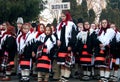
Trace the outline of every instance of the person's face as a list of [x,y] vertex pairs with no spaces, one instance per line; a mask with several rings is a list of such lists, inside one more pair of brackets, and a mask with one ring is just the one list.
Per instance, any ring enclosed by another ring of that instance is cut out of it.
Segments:
[[111,24],[110,27],[111,29],[112,27],[115,31],[116,27],[115,24]]
[[21,23],[17,23],[18,30],[19,29],[21,29],[22,25]]
[[78,23],[77,26],[79,27],[83,27],[83,23]]
[[65,21],[66,19],[65,13],[64,15],[62,12],[61,17],[62,21]]
[[103,28],[107,28],[107,23],[108,25],[107,20],[103,20],[102,22],[102,26]]
[[77,24],[79,31],[81,31],[83,30],[83,23],[79,23]]
[[28,33],[30,29],[30,27],[26,25],[24,26],[23,27],[23,33]]
[[6,23],[3,23],[2,28],[2,29],[6,30],[7,28],[7,27]]
[[92,29],[96,29],[96,25],[95,24],[91,24],[91,27]]
[[40,31],[43,32],[44,32],[44,26],[42,25],[40,25]]
[[55,27],[53,26],[51,26],[52,32],[56,31],[55,30]]
[[85,22],[84,24],[84,28],[87,29],[91,28],[90,27],[90,26],[89,22]]
[[2,29],[2,27],[4,26],[0,25],[0,29]]
[[50,27],[46,27],[46,32],[45,30],[46,35],[50,35],[51,33],[51,31]]
[[35,33],[37,29],[35,28],[33,28],[33,29]]

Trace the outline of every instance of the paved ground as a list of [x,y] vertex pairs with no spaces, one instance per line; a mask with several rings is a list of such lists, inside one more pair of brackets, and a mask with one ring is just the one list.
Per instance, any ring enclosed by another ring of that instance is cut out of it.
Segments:
[[[99,82],[97,80],[85,81],[81,81],[78,79],[70,78],[70,81],[68,82]],[[18,76],[12,76],[11,81],[3,81],[6,82],[19,82]],[[31,77],[30,82],[37,82],[36,78]],[[120,77],[120,70],[119,68],[118,76]],[[51,82],[56,82],[54,81],[48,81]],[[4,82],[2,81],[0,81],[0,82]],[[119,82],[120,82],[120,80],[118,81]]]
[[[97,82],[97,80],[85,81],[81,81],[78,79],[72,79],[74,78],[70,79],[70,81],[68,82]],[[6,82],[19,82],[17,76],[13,76],[11,81],[3,81]],[[35,78],[31,78],[30,82],[36,82],[38,81],[33,79]],[[48,81],[51,82],[58,82],[56,81]],[[0,81],[0,82],[4,82],[2,81]]]
[[[70,81],[68,82],[97,82],[99,81],[92,79],[94,80],[86,81],[82,81],[78,79],[70,78]],[[19,82],[18,76],[12,76],[11,81],[3,81],[6,82]],[[37,79],[32,77],[30,78],[30,82],[37,82]],[[51,82],[58,82],[56,81],[48,81]],[[2,81],[0,81],[0,82],[4,82]],[[120,82],[120,80],[118,81],[119,82]]]
[[[97,82],[99,81],[92,79],[94,80],[86,81],[82,81],[79,79],[70,78],[70,81],[68,82]],[[19,82],[18,76],[12,76],[11,79],[11,81],[3,81],[6,82]],[[37,82],[37,79],[32,77],[30,78],[30,82]],[[58,82],[56,81],[48,81],[51,82]],[[2,81],[0,81],[0,82],[4,82]],[[118,81],[119,82],[120,82],[120,80]]]

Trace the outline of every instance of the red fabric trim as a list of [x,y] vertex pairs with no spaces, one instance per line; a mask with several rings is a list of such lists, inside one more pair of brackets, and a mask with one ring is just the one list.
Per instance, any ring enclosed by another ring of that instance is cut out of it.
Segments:
[[39,63],[37,65],[38,68],[47,68],[47,69],[51,68],[51,65],[47,64]]
[[105,61],[105,58],[103,57],[97,57],[96,56],[95,61]]
[[66,57],[68,53],[58,53],[58,57]]
[[20,65],[30,65],[30,61],[20,61]]
[[47,57],[49,56],[43,56],[37,59],[40,60],[44,60],[49,61],[51,60]]
[[80,58],[80,61],[91,62],[91,58]]

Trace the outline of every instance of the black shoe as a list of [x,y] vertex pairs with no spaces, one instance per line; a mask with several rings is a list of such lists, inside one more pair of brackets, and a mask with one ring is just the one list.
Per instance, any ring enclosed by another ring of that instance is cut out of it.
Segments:
[[22,78],[21,73],[18,73],[17,76],[20,80]]
[[100,79],[100,75],[97,75],[93,76],[93,79],[99,80]]
[[49,81],[59,81],[59,79],[52,79]]
[[79,79],[80,78],[80,74],[77,72],[75,72],[75,73],[72,77],[76,79]]
[[19,79],[19,82],[23,82],[23,79]]

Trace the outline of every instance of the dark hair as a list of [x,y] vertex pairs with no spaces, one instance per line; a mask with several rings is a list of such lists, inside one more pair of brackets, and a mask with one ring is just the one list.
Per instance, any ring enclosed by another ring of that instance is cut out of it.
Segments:
[[46,32],[46,28],[49,28],[51,32],[52,35],[52,30],[51,26],[47,25],[49,26],[46,26],[45,30]]
[[89,29],[86,29],[85,27],[85,23],[87,23],[91,24],[87,21],[85,21],[83,25],[83,30],[85,31],[89,30],[90,28],[90,27],[89,25]]
[[47,27],[51,27],[51,24],[49,23],[45,26]]
[[69,11],[65,10],[62,11],[62,12],[66,17],[66,21],[72,21],[72,18]]
[[82,18],[78,18],[80,19],[77,19],[77,23],[83,23],[84,22]]
[[[107,19],[103,19],[101,22],[101,27],[98,35],[102,35],[101,34],[104,29],[105,34],[106,32],[106,31],[109,27],[110,29],[110,25]],[[102,23],[103,20],[106,20],[107,22],[107,27],[105,28],[103,28]]]
[[0,25],[4,23],[3,22],[0,18]]
[[31,24],[33,28],[37,28],[37,24],[35,23],[33,23]]

